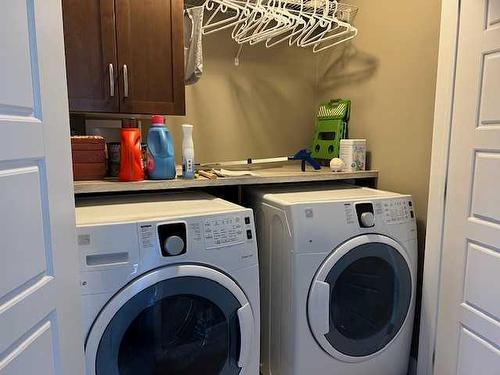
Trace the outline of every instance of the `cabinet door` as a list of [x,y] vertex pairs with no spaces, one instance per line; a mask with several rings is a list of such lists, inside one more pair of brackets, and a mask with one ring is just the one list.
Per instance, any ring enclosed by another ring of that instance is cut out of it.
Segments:
[[105,112],[119,112],[119,91],[117,85],[117,60],[116,56],[114,0],[62,0],[63,10],[64,28],[69,105],[71,111]]
[[184,89],[183,15],[183,0],[115,0],[116,12],[117,37],[120,90],[120,112],[125,113],[137,113],[150,114],[154,113],[169,114],[185,114]]

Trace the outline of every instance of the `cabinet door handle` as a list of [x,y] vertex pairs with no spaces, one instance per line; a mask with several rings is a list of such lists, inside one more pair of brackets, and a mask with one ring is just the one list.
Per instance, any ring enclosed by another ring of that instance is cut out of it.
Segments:
[[115,92],[114,73],[114,67],[112,63],[110,63],[109,66],[109,72],[110,90],[110,97],[114,97],[115,96]]
[[129,95],[129,91],[128,72],[128,68],[126,64],[123,65],[123,70],[124,88],[124,96],[126,99]]

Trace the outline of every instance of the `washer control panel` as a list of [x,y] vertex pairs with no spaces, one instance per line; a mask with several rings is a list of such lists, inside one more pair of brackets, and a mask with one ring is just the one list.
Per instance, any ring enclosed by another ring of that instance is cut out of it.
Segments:
[[398,199],[386,200],[382,202],[382,208],[386,224],[400,224],[409,222],[415,218],[413,207],[413,202],[405,197],[404,199]]
[[213,218],[208,218],[204,221],[203,228],[203,233],[205,241],[205,245],[207,250],[228,246],[244,242],[253,238],[251,223],[251,220],[249,216],[244,217],[239,215],[229,215],[225,216],[220,216]]

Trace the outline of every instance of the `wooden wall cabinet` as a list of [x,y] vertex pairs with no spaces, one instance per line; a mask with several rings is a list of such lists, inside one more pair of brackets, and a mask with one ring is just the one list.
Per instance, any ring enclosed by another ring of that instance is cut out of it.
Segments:
[[155,113],[181,115],[185,113],[184,58],[183,27],[183,0],[62,0],[63,12],[67,76],[70,112],[93,112],[135,114],[151,114]]

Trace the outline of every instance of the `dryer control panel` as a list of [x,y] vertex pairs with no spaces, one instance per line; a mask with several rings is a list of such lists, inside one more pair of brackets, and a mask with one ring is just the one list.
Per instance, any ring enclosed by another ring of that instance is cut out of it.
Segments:
[[251,228],[246,228],[250,223],[250,218],[248,217],[243,218],[238,215],[232,215],[230,216],[224,216],[206,219],[204,222],[203,233],[207,250],[213,249],[245,242],[247,239],[251,239],[253,236]]
[[410,200],[405,198],[403,199],[399,199],[385,200],[381,203],[385,221],[388,224],[401,224],[410,222],[415,216],[413,208],[413,202]]

